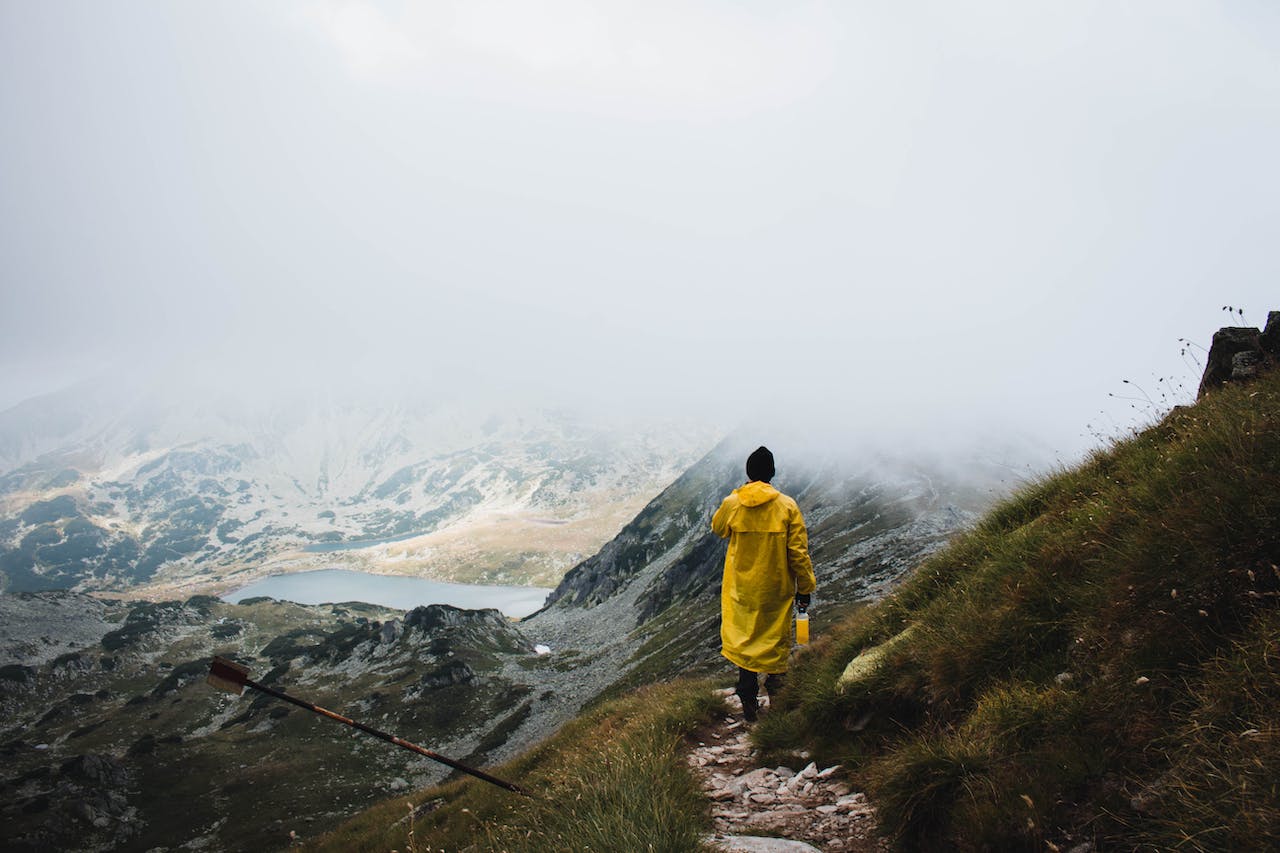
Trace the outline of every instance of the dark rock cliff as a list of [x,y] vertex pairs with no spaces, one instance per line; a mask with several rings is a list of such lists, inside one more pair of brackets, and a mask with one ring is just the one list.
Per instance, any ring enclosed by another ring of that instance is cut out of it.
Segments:
[[721,444],[683,474],[648,505],[596,554],[571,569],[548,598],[547,605],[593,607],[610,598],[646,567],[678,547],[690,549],[669,572],[678,576],[695,574],[701,560],[715,553],[724,553],[709,530],[711,516],[722,497],[742,481],[741,462],[733,452],[736,446]]
[[1280,362],[1280,311],[1271,311],[1263,331],[1250,327],[1223,327],[1214,334],[1196,399],[1201,398],[1208,392],[1229,382],[1241,382],[1253,379],[1262,371],[1270,369]]

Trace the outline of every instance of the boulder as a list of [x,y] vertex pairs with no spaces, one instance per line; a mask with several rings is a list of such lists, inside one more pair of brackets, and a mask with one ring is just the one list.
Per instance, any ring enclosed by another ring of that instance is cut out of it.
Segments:
[[89,754],[75,756],[63,762],[60,769],[61,773],[81,783],[87,783],[104,787],[121,787],[128,783],[128,774],[119,762],[108,756]]
[[736,853],[817,853],[820,849],[804,842],[783,838],[759,836],[728,836],[721,838],[707,840],[711,849]]
[[471,667],[463,661],[455,659],[447,662],[423,675],[420,680],[423,689],[432,690],[473,681],[476,676]]
[[914,631],[915,625],[909,625],[903,631],[881,644],[864,650],[850,661],[837,681],[837,689],[843,692],[851,689],[859,682],[875,673],[891,651],[910,639]]
[[15,690],[28,687],[36,681],[36,671],[33,667],[17,664],[11,664],[0,667],[0,693],[9,689]]
[[807,853],[811,851],[817,853],[818,848],[803,842],[780,838],[753,836],[727,836],[718,838],[711,837],[706,839],[707,844],[712,850],[726,851],[726,853]]
[[1270,358],[1276,361],[1280,361],[1280,311],[1273,311],[1268,313],[1268,318],[1264,329],[1260,336],[1259,342],[1262,349]]
[[403,623],[403,630],[416,630],[430,635],[447,628],[475,627],[480,626],[510,630],[508,622],[498,609],[468,610],[444,604],[432,604],[411,609],[405,616]]
[[742,776],[739,780],[743,787],[748,788],[762,788],[768,785],[770,777],[774,775],[773,771],[768,768],[757,768]]
[[1264,362],[1264,357],[1261,351],[1247,350],[1235,354],[1232,359],[1232,369],[1230,378],[1232,382],[1243,382],[1256,378]]
[[1198,391],[1197,399],[1203,397],[1208,391],[1221,386],[1232,380],[1235,367],[1235,357],[1241,353],[1255,353],[1261,359],[1263,352],[1261,342],[1261,334],[1258,329],[1250,327],[1223,327],[1214,334],[1205,369]]

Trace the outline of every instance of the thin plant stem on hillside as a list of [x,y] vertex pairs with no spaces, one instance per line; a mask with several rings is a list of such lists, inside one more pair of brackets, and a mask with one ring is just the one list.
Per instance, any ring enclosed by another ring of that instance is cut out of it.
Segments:
[[1192,370],[1198,374],[1203,372],[1204,368],[1204,364],[1193,350],[1198,350],[1208,356],[1208,350],[1200,344],[1185,338],[1177,338],[1180,345],[1180,356],[1185,364]]
[[1244,317],[1244,310],[1241,308],[1229,305],[1224,305],[1221,310],[1227,313],[1232,321],[1238,320],[1240,326],[1246,325]]

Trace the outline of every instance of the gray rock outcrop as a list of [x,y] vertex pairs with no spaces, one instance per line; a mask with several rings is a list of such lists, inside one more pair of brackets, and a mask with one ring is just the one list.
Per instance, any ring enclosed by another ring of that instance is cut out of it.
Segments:
[[1212,390],[1228,383],[1249,381],[1280,362],[1280,311],[1271,311],[1267,323],[1262,331],[1252,327],[1225,327],[1218,330],[1214,335],[1197,395],[1197,400]]
[[1273,311],[1268,313],[1268,319],[1260,338],[1260,344],[1264,352],[1268,354],[1274,359],[1280,360],[1280,311]]

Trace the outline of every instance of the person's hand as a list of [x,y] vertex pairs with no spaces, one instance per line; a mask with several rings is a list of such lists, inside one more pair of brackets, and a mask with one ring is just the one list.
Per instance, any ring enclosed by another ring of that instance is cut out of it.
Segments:
[[796,594],[795,601],[797,609],[802,613],[806,612],[811,602],[811,594]]

